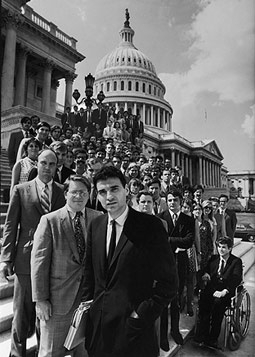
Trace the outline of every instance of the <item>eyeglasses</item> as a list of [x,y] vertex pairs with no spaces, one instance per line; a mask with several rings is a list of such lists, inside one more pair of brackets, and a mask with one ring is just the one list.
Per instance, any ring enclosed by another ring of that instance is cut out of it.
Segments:
[[84,197],[88,194],[88,191],[77,190],[75,191],[69,191],[69,192],[72,196],[77,197],[78,195]]

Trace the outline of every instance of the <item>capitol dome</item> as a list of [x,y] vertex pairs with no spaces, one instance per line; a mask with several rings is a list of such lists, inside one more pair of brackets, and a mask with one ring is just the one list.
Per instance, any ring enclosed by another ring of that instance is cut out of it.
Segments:
[[121,41],[117,47],[102,58],[97,66],[95,73],[95,83],[94,83],[96,95],[102,90],[106,97],[104,103],[115,106],[117,110],[122,107],[126,110],[130,110],[135,115],[139,113],[145,125],[155,126],[165,130],[171,131],[171,122],[173,110],[168,102],[164,99],[165,91],[165,86],[158,77],[154,66],[150,59],[143,53],[135,47],[133,40],[135,32],[130,26],[128,9],[126,12],[126,20],[123,27],[120,31]]

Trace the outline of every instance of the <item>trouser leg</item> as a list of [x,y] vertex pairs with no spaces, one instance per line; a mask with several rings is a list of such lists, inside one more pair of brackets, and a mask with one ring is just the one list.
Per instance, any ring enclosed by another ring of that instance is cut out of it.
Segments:
[[35,305],[32,301],[31,284],[30,275],[16,275],[14,281],[13,311],[13,317],[11,333],[11,351],[10,355],[13,357],[26,357],[26,341],[28,337],[35,328]]
[[211,330],[209,336],[210,340],[215,341],[217,340],[220,334],[222,321],[224,316],[225,308],[226,310],[227,303],[226,299],[222,298],[215,298],[214,301],[212,309],[211,318]]

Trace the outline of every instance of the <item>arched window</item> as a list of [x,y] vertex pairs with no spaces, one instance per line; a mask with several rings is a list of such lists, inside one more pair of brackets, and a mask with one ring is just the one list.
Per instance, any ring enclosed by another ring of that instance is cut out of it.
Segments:
[[149,94],[151,94],[151,85],[149,85]]
[[111,90],[110,89],[110,82],[107,82],[107,91]]
[[143,85],[142,89],[145,94],[145,83],[143,83]]
[[154,87],[154,94],[156,97],[156,87]]
[[136,82],[136,91],[139,91],[139,82]]
[[124,81],[121,81],[121,90],[124,90]]
[[101,91],[103,91],[103,83],[101,83]]
[[117,89],[117,81],[114,81],[114,83],[113,90],[116,91]]
[[128,81],[128,90],[131,91],[132,89],[132,82],[130,81]]

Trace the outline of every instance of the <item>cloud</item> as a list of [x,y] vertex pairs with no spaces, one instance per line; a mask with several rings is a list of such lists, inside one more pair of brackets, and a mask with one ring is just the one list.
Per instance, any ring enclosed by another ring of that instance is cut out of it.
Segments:
[[[240,104],[254,99],[254,4],[253,0],[216,0],[204,3],[199,12],[193,16],[193,21],[187,35],[192,42],[186,54],[192,62],[189,70],[185,73],[162,73],[159,75],[167,89],[166,98],[174,106],[173,98],[177,105],[186,106],[192,104],[199,99],[199,95],[208,92],[215,93],[218,97],[218,101],[230,101],[236,104]],[[181,104],[177,102],[181,100]]]
[[241,126],[243,130],[244,133],[248,135],[251,139],[255,138],[255,105],[254,105],[250,107],[252,111],[252,115],[250,115],[246,114],[245,117],[244,121]]

